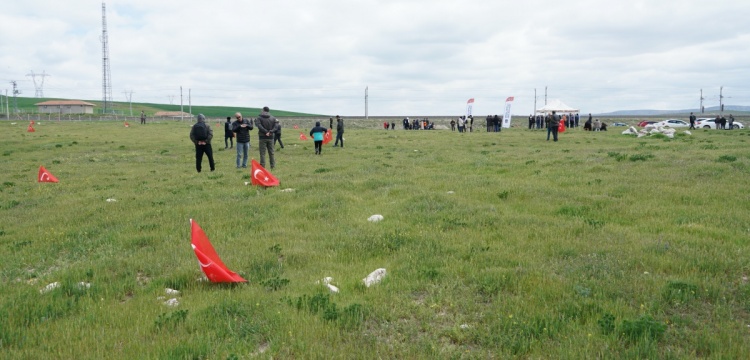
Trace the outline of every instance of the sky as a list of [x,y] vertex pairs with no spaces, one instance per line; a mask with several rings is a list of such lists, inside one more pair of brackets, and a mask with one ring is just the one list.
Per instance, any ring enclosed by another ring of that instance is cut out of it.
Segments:
[[[564,1],[544,0],[507,1],[501,0],[294,0],[258,1],[222,0],[115,0],[105,2],[112,100],[156,103],[258,107],[327,115],[368,116],[429,116],[465,114],[468,99],[474,98],[473,115],[503,114],[506,98],[513,96],[513,114],[528,114],[555,98],[586,114],[641,109],[699,109],[702,89],[705,107],[719,105],[720,90],[726,105],[750,105],[750,2],[735,0]],[[45,98],[103,100],[102,2],[89,0],[26,0],[3,3],[0,15],[0,92],[12,95],[11,81],[16,81],[22,96],[33,97],[40,87]]]

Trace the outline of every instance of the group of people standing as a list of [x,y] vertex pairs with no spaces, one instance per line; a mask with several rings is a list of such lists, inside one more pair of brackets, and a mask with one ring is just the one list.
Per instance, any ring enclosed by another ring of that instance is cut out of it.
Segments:
[[[225,135],[225,149],[234,147],[232,142],[236,135],[236,169],[247,168],[248,153],[250,146],[250,131],[257,127],[258,133],[258,144],[261,166],[265,167],[267,153],[271,169],[276,167],[274,145],[277,140],[283,149],[283,142],[281,142],[281,126],[277,118],[270,114],[270,110],[266,105],[260,113],[258,117],[251,121],[243,117],[241,113],[236,113],[234,122],[228,117],[224,125]],[[212,151],[211,142],[214,133],[210,125],[206,124],[204,114],[199,114],[196,122],[191,129],[190,138],[196,146],[196,171],[201,172],[203,154],[207,155],[211,171],[215,171],[215,164]]]
[[[717,115],[713,122],[715,123],[716,129],[730,129],[730,130],[734,128],[734,123],[735,119],[731,113],[728,120],[722,115]],[[696,117],[693,112],[691,112],[689,118],[690,125],[689,129],[696,129],[695,127],[696,121]]]
[[[244,118],[240,112],[234,113],[235,120],[231,122],[231,117],[227,117],[224,126],[224,133],[225,149],[230,149],[234,147],[236,138],[236,169],[247,168],[248,154],[250,147],[250,132],[256,128],[258,132],[258,145],[260,157],[260,165],[265,168],[266,164],[266,154],[268,154],[270,168],[274,169],[276,165],[274,148],[277,142],[283,150],[284,145],[281,139],[281,133],[282,129],[279,120],[270,114],[270,110],[266,105],[256,119],[251,120]],[[196,168],[197,172],[202,172],[202,159],[204,154],[208,157],[211,172],[215,170],[215,165],[211,143],[213,136],[213,131],[206,121],[206,117],[199,113],[196,124],[191,127],[190,138],[195,145],[196,155]],[[316,126],[309,132],[315,142],[315,154],[321,154],[323,138],[328,129],[320,126],[320,122],[316,122]],[[344,120],[337,114],[336,119],[336,139],[334,147],[344,147]],[[330,117],[330,126],[333,127],[333,117]]]

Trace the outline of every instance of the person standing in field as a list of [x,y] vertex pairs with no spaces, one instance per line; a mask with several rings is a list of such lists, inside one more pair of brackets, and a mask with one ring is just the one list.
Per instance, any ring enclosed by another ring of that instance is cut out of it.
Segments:
[[276,164],[275,160],[273,143],[274,141],[274,135],[280,125],[277,119],[271,115],[269,107],[265,106],[263,110],[255,120],[258,131],[259,137],[260,165],[265,168],[266,164],[265,160],[267,151],[270,163],[270,168],[274,169]]
[[190,139],[195,144],[196,158],[196,169],[199,174],[202,170],[202,159],[204,154],[206,154],[208,158],[211,172],[215,170],[215,165],[212,152],[211,141],[213,136],[213,132],[210,126],[205,121],[205,116],[202,114],[198,114],[197,121],[192,127],[190,133]]
[[729,115],[729,119],[728,126],[729,124],[729,129],[732,130],[734,126],[734,120],[735,120],[732,114]]
[[274,147],[277,141],[280,145],[280,148],[283,149],[284,147],[283,143],[281,139],[281,127],[280,123],[277,118],[276,122],[278,126],[278,130],[275,132],[274,137],[274,145],[273,143]]
[[237,112],[235,115],[235,120],[232,124],[232,132],[236,134],[237,142],[236,168],[247,168],[248,154],[250,147],[250,137],[249,132],[254,129],[252,122],[242,117],[241,113]]
[[329,128],[331,128],[332,130],[333,126],[333,117],[330,117],[329,120]]
[[599,119],[596,119],[593,124],[593,131],[600,131],[601,129],[601,123]]
[[316,122],[316,126],[312,128],[309,134],[313,137],[315,149],[315,154],[320,155],[322,151],[322,146],[323,140],[325,133],[329,130],[321,126],[319,121]]
[[500,124],[501,120],[499,116],[496,113],[493,117],[493,122],[494,132],[500,132]]
[[144,111],[142,109],[140,116],[140,122],[141,124],[145,124],[146,122],[146,116]]
[[548,116],[547,127],[548,130],[547,135],[547,140],[548,142],[550,138],[550,134],[554,135],[553,136],[554,141],[557,142],[558,140],[558,132],[559,122],[560,120],[557,115],[555,111],[551,111],[553,112]]
[[695,127],[696,117],[693,112],[691,112],[689,117],[689,121],[690,125],[689,129],[696,129]]
[[224,126],[224,132],[225,150],[228,148],[233,148],[233,142],[234,134],[232,130],[231,117],[227,117]]
[[336,116],[337,122],[336,129],[337,133],[336,134],[336,138],[334,147],[338,146],[339,141],[341,142],[341,146],[343,149],[344,145],[344,141],[343,137],[344,131],[344,122],[342,118],[338,115]]

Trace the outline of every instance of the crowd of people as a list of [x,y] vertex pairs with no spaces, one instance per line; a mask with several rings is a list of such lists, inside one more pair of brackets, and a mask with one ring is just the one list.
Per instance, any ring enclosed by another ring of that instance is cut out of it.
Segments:
[[[236,146],[236,159],[235,164],[237,169],[247,168],[250,145],[250,132],[257,128],[258,136],[258,146],[261,166],[266,168],[266,157],[271,169],[276,168],[275,147],[277,142],[283,150],[284,145],[281,139],[281,125],[278,119],[271,114],[269,109],[266,105],[255,119],[251,120],[244,118],[240,112],[235,113],[235,121],[231,122],[231,117],[227,117],[224,126],[224,134],[225,150]],[[207,156],[211,172],[215,170],[215,164],[211,142],[213,138],[213,130],[206,122],[206,117],[202,114],[198,114],[196,123],[191,127],[190,138],[195,147],[196,167],[197,172],[202,172],[202,160],[204,155]],[[316,154],[320,154],[323,138],[328,129],[320,126],[320,122],[317,122],[315,127],[310,131],[310,135],[314,138]],[[344,120],[337,114],[336,119],[336,139],[334,147],[344,147]],[[330,117],[330,124],[333,128],[333,117]]]
[[[428,118],[419,119],[415,118],[416,119],[411,120],[407,116],[402,122],[404,130],[434,130],[434,122],[430,122]],[[395,128],[394,127],[394,123],[391,123],[391,129]]]

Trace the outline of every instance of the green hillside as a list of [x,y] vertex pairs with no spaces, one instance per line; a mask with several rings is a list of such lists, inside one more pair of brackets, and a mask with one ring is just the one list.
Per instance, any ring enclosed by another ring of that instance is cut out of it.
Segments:
[[[262,108],[244,107],[218,106],[210,106],[192,105],[192,113],[197,114],[201,113],[209,117],[219,117],[230,116],[238,111],[247,115],[255,115],[259,113]],[[138,103],[134,102],[132,105],[132,115],[138,115],[141,111],[145,111],[148,116],[152,116],[156,111],[180,111],[180,105],[159,104],[151,103]],[[52,100],[70,100],[72,99],[50,98],[39,98],[17,97],[16,101],[19,111],[23,113],[35,113],[37,110],[35,104],[41,102]],[[126,102],[112,102],[112,107],[117,114],[130,115],[131,108],[131,104]],[[316,114],[310,114],[276,109],[272,109],[273,115],[281,117],[288,116],[319,116]],[[82,100],[95,104],[95,111],[101,111],[102,107],[102,101],[90,100]],[[14,105],[13,97],[9,98],[11,111]],[[184,104],[183,109],[186,113],[190,111],[190,107]],[[3,110],[5,107],[5,97],[3,97]]]

